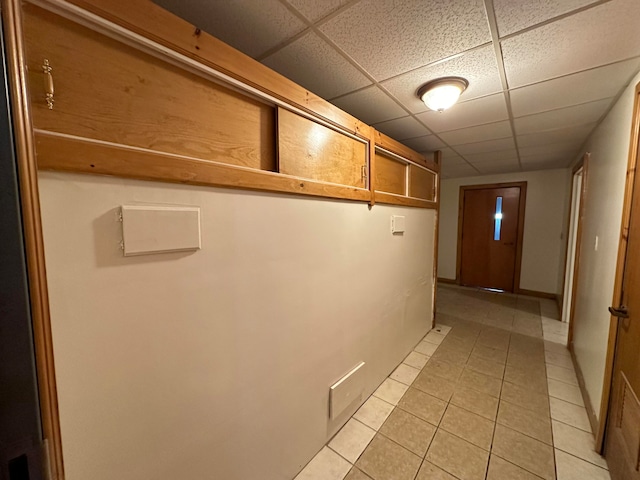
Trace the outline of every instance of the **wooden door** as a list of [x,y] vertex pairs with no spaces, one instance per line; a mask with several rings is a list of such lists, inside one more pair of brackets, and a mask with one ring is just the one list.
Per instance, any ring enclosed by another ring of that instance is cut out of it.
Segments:
[[640,480],[640,402],[638,398],[640,394],[640,176],[636,175],[631,209],[629,233],[625,259],[622,286],[621,302],[610,309],[612,314],[619,315],[612,381],[612,401],[607,424],[605,453],[613,480]]
[[514,291],[514,283],[516,276],[516,265],[520,218],[521,186],[508,187],[464,189],[463,197],[460,260],[460,283],[464,285],[498,289],[508,291]]

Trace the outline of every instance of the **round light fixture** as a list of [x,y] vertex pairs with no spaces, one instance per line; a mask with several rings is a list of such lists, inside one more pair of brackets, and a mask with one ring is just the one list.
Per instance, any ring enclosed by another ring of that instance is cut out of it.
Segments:
[[449,108],[455,104],[464,90],[468,87],[468,81],[461,77],[443,77],[431,81],[418,88],[417,95],[425,104],[430,109],[436,111],[441,112]]

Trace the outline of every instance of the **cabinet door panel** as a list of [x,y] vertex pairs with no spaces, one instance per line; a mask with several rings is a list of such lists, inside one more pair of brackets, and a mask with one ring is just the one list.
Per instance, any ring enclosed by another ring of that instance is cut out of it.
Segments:
[[349,136],[343,134],[284,109],[278,109],[278,154],[279,172],[281,173],[314,180],[362,188],[366,188],[366,179],[363,173],[363,167],[367,168],[367,145]]
[[[31,101],[35,128],[119,144],[265,170],[275,171],[275,108],[229,89],[36,6],[24,4],[24,22]],[[48,109],[45,99],[43,60],[49,60],[55,91],[53,110]]]

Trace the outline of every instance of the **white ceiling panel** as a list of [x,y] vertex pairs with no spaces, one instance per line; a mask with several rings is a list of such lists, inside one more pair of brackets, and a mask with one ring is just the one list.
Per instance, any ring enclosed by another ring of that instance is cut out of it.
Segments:
[[453,178],[469,176],[474,176],[479,175],[478,170],[467,164],[447,164],[443,162],[442,169],[442,173],[443,177]]
[[544,160],[536,161],[531,161],[523,162],[522,167],[522,171],[533,171],[538,170],[557,169],[566,168],[571,163],[573,159],[565,158],[553,158]]
[[450,156],[442,160],[442,164],[453,165],[468,164],[468,162],[463,158],[459,156]]
[[411,116],[405,117],[380,123],[373,125],[376,129],[385,134],[400,141],[405,139],[419,137],[431,133],[424,126]]
[[530,134],[517,136],[518,147],[534,147],[544,145],[564,144],[570,142],[577,142],[582,143],[593,129],[596,123],[579,126]]
[[491,152],[514,149],[515,149],[515,142],[513,137],[508,137],[499,139],[466,144],[456,146],[455,149],[460,155]]
[[326,99],[338,96],[371,84],[368,78],[352,65],[334,49],[313,32],[310,32],[263,60],[264,64],[275,70],[316,94]]
[[640,70],[640,58],[630,60],[589,70],[524,87],[512,90],[510,94],[513,113],[516,117],[583,103],[616,96],[620,90]]
[[322,31],[377,79],[383,80],[491,41],[483,0],[431,0],[427,2],[420,0],[363,0],[354,6],[347,9],[320,27]]
[[640,17],[640,0],[613,0],[582,12],[504,40],[502,46],[505,67],[508,81],[511,88],[568,74],[640,55],[640,29],[637,22]]
[[514,149],[508,150],[496,152],[480,153],[482,154],[465,155],[464,158],[468,161],[473,164],[488,162],[510,162],[515,161],[517,164],[518,158],[517,151]]
[[254,58],[258,56],[305,29],[306,25],[283,5],[277,0],[262,0],[258,2],[251,0],[215,1],[153,0],[159,5],[181,17],[208,33],[220,39],[239,50]]
[[494,6],[500,37],[504,36],[545,21],[579,8],[596,2],[598,0],[529,0],[525,1],[503,0],[494,0]]
[[388,120],[403,117],[407,114],[402,108],[387,95],[376,86],[372,86],[354,93],[332,100],[332,103],[361,120],[369,124],[379,123]]
[[447,147],[440,149],[442,157],[442,162],[454,164],[461,163],[469,163],[456,153],[450,148]]
[[500,93],[498,94],[456,104],[452,107],[444,112],[440,112],[428,111],[417,115],[417,118],[427,125],[435,133],[468,127],[481,124],[491,123],[503,120],[509,120],[504,94]]
[[483,174],[487,174],[508,173],[521,171],[521,168],[517,161],[513,160],[506,162],[484,162],[480,164],[475,165],[478,170]]
[[434,135],[429,135],[425,136],[403,140],[402,143],[411,148],[419,152],[439,150],[445,146],[443,142]]
[[527,134],[579,125],[596,123],[607,110],[611,104],[613,99],[604,99],[597,101],[550,111],[542,113],[515,118],[514,123],[517,135]]
[[452,146],[483,141],[509,137],[512,133],[510,125],[508,121],[504,121],[457,130],[438,134],[441,138]]
[[469,52],[449,60],[415,70],[383,82],[382,85],[414,113],[424,112],[428,110],[424,103],[417,97],[416,93],[419,87],[429,81],[444,76],[461,76],[469,81],[469,86],[461,97],[461,101],[467,101],[477,97],[500,92],[502,88],[494,51],[490,45]]
[[577,152],[583,141],[573,141],[575,142],[570,142],[550,144],[542,144],[535,146],[525,146],[527,147],[520,146],[519,151],[522,157],[529,157],[538,156],[543,157],[556,154],[560,154],[564,156],[573,154]]
[[288,0],[286,1],[308,19],[313,22],[317,21],[323,18],[353,0],[324,0],[320,1],[316,0]]

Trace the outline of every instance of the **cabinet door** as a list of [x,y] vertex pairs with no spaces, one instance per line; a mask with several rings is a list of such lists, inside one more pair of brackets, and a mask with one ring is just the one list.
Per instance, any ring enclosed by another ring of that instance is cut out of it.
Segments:
[[[24,24],[34,127],[42,130],[167,153],[270,171],[275,171],[275,108],[187,71],[88,28],[33,5],[24,4]],[[55,91],[53,108],[49,110],[45,97],[43,63],[46,58],[49,63]]]
[[367,157],[367,144],[352,137],[341,133],[284,109],[278,109],[278,153],[279,173],[325,182],[362,188],[367,188],[366,176],[368,168]]

